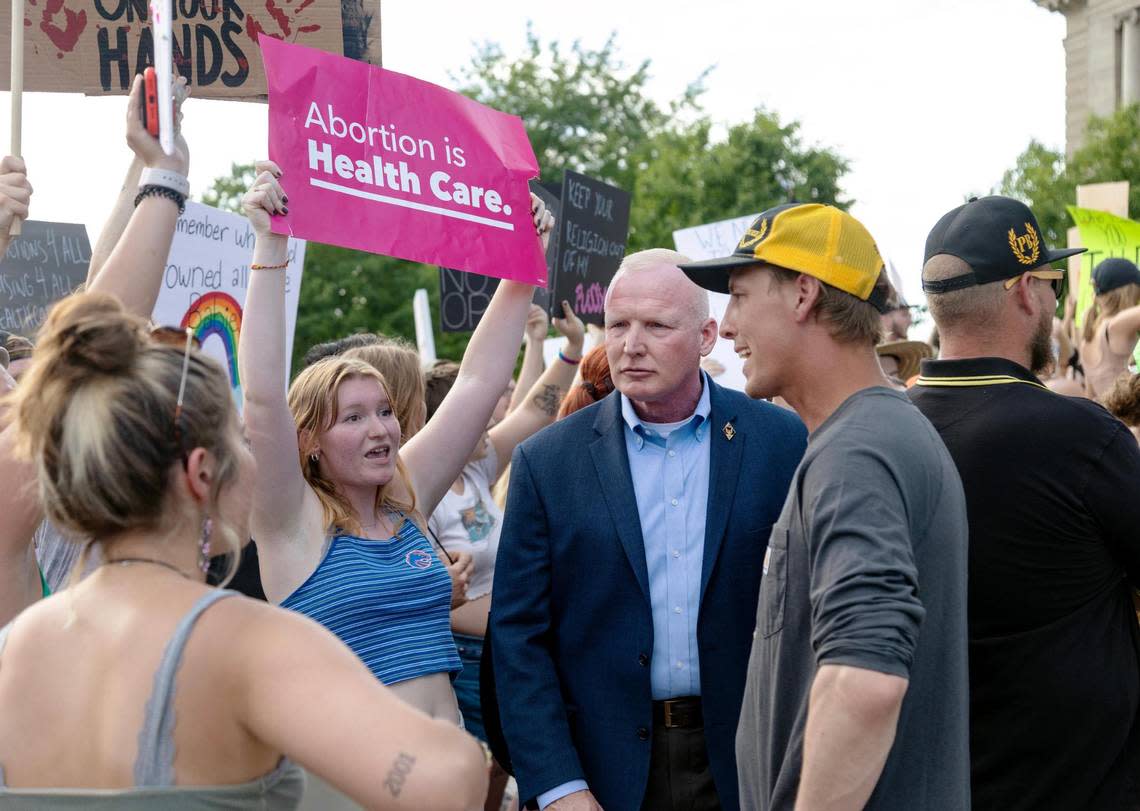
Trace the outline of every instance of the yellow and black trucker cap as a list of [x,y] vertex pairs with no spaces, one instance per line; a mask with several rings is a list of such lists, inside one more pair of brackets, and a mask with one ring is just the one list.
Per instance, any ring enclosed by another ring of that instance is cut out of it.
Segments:
[[884,262],[870,234],[862,224],[848,213],[829,205],[792,203],[776,207],[763,212],[745,233],[731,256],[684,264],[679,266],[694,283],[712,292],[729,293],[729,278],[732,271],[764,263],[810,275],[829,285],[870,303],[881,312],[886,311],[886,284],[876,291],[875,286],[884,268]]
[[1033,213],[1024,203],[1008,197],[994,195],[972,199],[943,215],[928,235],[924,255],[924,264],[934,256],[944,254],[955,256],[970,266],[971,272],[941,280],[923,281],[923,291],[937,294],[1013,278],[1061,259],[1084,252],[1084,248],[1053,250],[1042,244],[1040,227]]

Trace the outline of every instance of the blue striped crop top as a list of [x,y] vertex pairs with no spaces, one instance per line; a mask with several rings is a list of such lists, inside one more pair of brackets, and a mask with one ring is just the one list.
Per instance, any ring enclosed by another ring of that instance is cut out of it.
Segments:
[[382,683],[388,685],[439,672],[458,673],[462,668],[450,629],[451,577],[416,524],[406,519],[395,536],[385,542],[337,533],[320,563],[307,580],[280,605],[308,616],[330,630],[356,654]]

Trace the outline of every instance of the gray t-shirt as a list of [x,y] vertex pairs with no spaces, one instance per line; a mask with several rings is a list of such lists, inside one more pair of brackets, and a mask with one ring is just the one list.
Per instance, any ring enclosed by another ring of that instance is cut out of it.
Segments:
[[968,809],[970,804],[966,598],[968,537],[964,496],[957,471],[937,432],[903,394],[884,388],[869,388],[852,395],[813,433],[768,546],[737,743],[742,809],[793,809],[800,781],[809,697],[816,670],[823,664],[845,665],[909,678],[893,746],[867,809]]

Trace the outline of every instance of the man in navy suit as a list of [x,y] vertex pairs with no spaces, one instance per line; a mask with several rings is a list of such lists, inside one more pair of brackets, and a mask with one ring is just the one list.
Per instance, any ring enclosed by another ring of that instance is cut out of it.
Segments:
[[686,258],[672,251],[653,250],[627,256],[607,292],[605,348],[616,392],[532,437],[516,449],[498,556],[491,619],[495,641],[493,656],[503,727],[523,801],[554,811],[618,811],[739,808],[734,739],[741,708],[766,543],[806,444],[806,429],[794,413],[717,386],[698,366],[717,338],[717,323],[709,317],[708,296],[677,268]]

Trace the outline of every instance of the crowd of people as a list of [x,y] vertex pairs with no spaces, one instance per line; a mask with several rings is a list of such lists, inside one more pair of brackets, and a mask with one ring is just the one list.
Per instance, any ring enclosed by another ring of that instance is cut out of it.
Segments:
[[[185,194],[190,153],[181,135],[171,156],[140,125],[138,80],[129,97],[126,132],[133,161],[82,290],[55,304],[37,336],[0,335],[0,808],[496,809],[527,806],[556,811],[702,811],[710,809],[1140,809],[1140,628],[1133,600],[1140,576],[1140,385],[1131,369],[1140,333],[1140,269],[1121,258],[1094,268],[1095,305],[1079,319],[1057,262],[1079,251],[1047,248],[1033,213],[1019,201],[991,195],[950,209],[930,230],[921,274],[938,344],[910,340],[911,310],[890,281],[872,234],[850,214],[828,205],[789,203],[762,212],[729,256],[698,262],[663,247],[626,255],[608,289],[600,344],[586,353],[587,330],[566,302],[552,324],[563,343],[548,367],[541,350],[552,325],[527,285],[502,281],[460,360],[424,366],[414,346],[395,336],[361,334],[313,347],[289,381],[285,313],[287,242],[270,225],[287,207],[291,178],[265,160],[241,203],[255,236],[238,352],[244,402],[235,404],[225,371],[184,330],[149,323]],[[28,216],[32,192],[22,161],[0,161],[0,250],[12,223]],[[702,364],[719,338],[730,340],[744,363],[745,393],[723,388]],[[555,222],[532,195],[534,235],[544,249]],[[709,316],[709,290],[731,297],[721,324]]]

